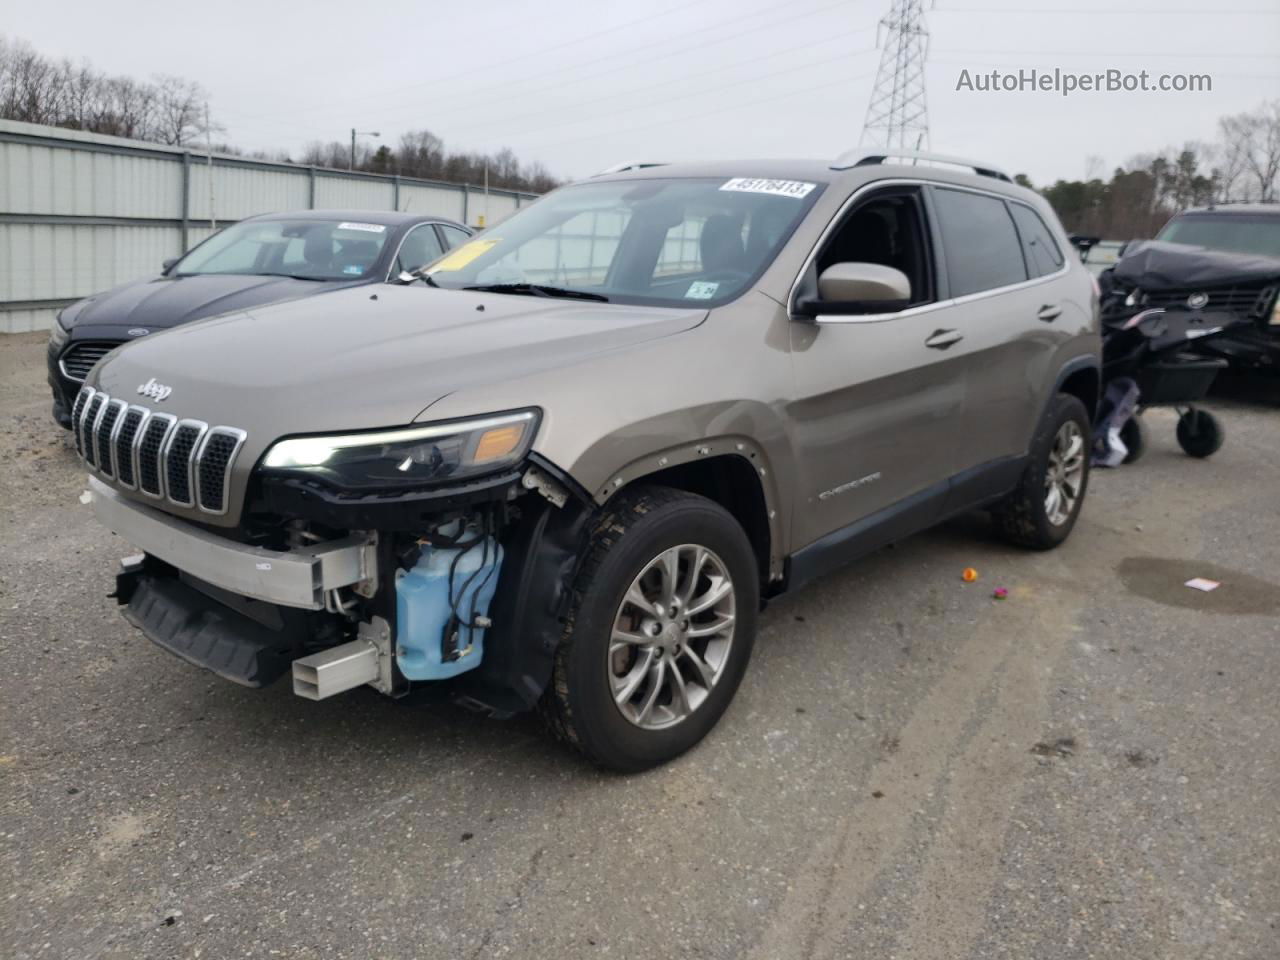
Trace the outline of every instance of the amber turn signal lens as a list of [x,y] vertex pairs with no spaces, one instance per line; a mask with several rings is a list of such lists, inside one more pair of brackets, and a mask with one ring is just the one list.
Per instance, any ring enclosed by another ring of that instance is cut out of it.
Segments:
[[526,427],[525,423],[520,423],[491,429],[483,433],[478,440],[472,462],[477,464],[506,457],[519,447]]

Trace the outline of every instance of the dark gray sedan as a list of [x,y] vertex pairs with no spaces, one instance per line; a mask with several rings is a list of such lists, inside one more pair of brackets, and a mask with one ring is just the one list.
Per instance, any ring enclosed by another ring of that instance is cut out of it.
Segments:
[[165,262],[160,275],[131,282],[72,304],[61,312],[51,332],[48,349],[48,379],[53,395],[53,416],[61,426],[70,427],[69,406],[89,370],[108,352],[123,343],[172,326],[231,311],[368,284],[395,282],[401,272],[417,269],[468,238],[473,231],[458,223],[431,215],[368,211],[309,211],[263,215],[240,221],[207,239],[182,257]]

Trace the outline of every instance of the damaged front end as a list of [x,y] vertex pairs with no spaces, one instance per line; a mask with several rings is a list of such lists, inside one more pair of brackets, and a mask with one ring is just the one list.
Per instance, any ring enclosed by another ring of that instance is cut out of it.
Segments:
[[538,412],[519,411],[470,421],[337,436],[285,438],[271,447],[254,470],[240,523],[234,531],[193,524],[117,491],[105,480],[90,476],[89,495],[100,521],[145,551],[124,561],[115,594],[128,620],[166,650],[235,682],[260,688],[291,672],[295,694],[317,700],[366,684],[394,698],[430,691],[500,715],[533,707],[548,682],[562,628],[565,605],[591,503],[568,478],[530,452]]
[[1130,245],[1115,266],[1100,276],[1102,317],[1105,326],[1115,329],[1142,312],[1157,309],[1210,313],[1226,319],[1222,333],[1196,343],[1196,354],[1225,359],[1241,365],[1280,368],[1280,259],[1211,250],[1201,247],[1158,241],[1146,241]]

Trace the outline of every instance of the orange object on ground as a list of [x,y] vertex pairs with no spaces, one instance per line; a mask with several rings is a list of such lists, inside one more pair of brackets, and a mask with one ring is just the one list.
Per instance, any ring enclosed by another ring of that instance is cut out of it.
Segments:
[[975,568],[970,567],[964,569],[962,573],[962,579],[966,582],[973,582],[978,580],[979,574]]

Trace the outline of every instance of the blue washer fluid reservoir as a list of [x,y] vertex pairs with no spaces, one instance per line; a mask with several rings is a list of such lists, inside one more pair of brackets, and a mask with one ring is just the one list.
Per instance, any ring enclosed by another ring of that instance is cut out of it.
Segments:
[[[477,616],[486,616],[495,591],[504,548],[491,536],[469,547],[442,547],[424,546],[416,566],[396,573],[397,631],[397,663],[404,676],[411,680],[436,680],[450,678],[478,666],[482,659],[485,628],[466,626]],[[445,631],[454,615],[450,600],[451,566],[454,596],[461,624],[458,629],[457,659],[445,660]],[[471,539],[475,529],[469,527],[465,539]]]

